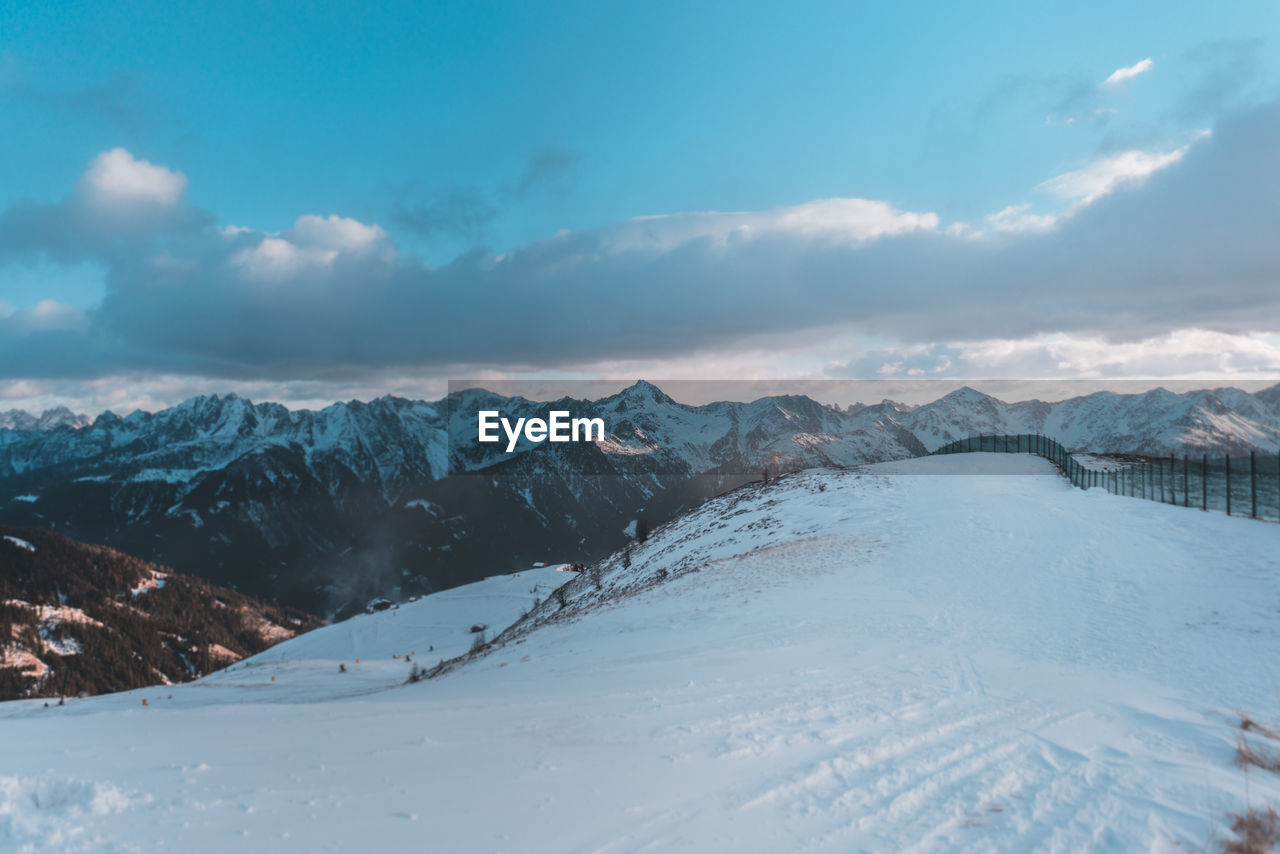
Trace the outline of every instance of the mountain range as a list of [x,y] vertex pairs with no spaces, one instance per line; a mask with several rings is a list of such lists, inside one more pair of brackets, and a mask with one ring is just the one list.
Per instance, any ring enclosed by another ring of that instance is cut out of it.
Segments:
[[[15,426],[0,429],[0,523],[45,528],[114,547],[256,595],[340,617],[380,594],[399,598],[439,590],[547,560],[585,562],[622,545],[629,521],[642,516],[659,523],[721,491],[774,472],[818,465],[844,466],[923,455],[952,439],[976,433],[1043,432],[1081,451],[1159,454],[1182,450],[1280,449],[1280,385],[1255,394],[1228,388],[1176,394],[1162,389],[1131,395],[1103,392],[1056,402],[1005,402],[966,387],[919,407],[889,401],[840,409],[802,396],[772,396],[750,402],[680,403],[643,380],[616,394],[595,400],[532,401],[471,388],[432,402],[391,397],[335,404],[320,410],[291,410],[277,403],[254,403],[233,395],[198,397],[157,413],[103,414],[92,420],[59,409],[36,417],[12,412],[2,416]],[[514,451],[475,442],[476,411],[492,408],[513,419],[562,409],[605,420],[608,434],[599,443],[521,444]]]

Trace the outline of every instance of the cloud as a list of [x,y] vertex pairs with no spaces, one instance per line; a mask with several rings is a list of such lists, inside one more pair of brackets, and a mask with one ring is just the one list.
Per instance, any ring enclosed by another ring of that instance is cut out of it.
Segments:
[[1052,333],[1020,339],[999,338],[965,342],[933,343],[871,350],[845,362],[827,367],[829,376],[886,379],[902,378],[1073,379],[1206,378],[1273,379],[1280,370],[1280,337],[1233,334],[1189,327],[1134,341],[1115,342],[1098,335]]
[[401,228],[423,237],[430,237],[440,234],[447,234],[473,242],[481,241],[488,225],[500,215],[500,209],[488,201],[482,192],[474,188],[454,188],[436,195],[426,202],[400,204],[392,213],[392,221]]
[[516,206],[529,202],[530,198],[549,189],[564,190],[584,156],[580,152],[563,149],[541,149],[531,154],[521,178],[514,183],[506,183],[489,192],[476,187],[452,187],[430,193],[423,200],[419,189],[409,188],[405,195],[419,197],[401,201],[391,212],[391,221],[400,228],[424,238],[453,237],[477,245],[485,240],[490,225]]
[[147,112],[143,109],[142,82],[140,75],[122,71],[114,72],[102,82],[87,86],[67,88],[56,88],[45,85],[37,80],[40,75],[37,70],[25,67],[11,54],[0,52],[0,94],[6,93],[36,106],[50,108],[72,116],[104,119],[125,130],[134,131],[144,123]]
[[545,149],[535,152],[530,158],[530,162],[515,191],[516,196],[524,196],[540,187],[565,178],[575,169],[582,159],[581,152],[562,149]]
[[[1065,199],[1077,200],[1084,204],[1089,204],[1112,192],[1121,184],[1140,180],[1181,160],[1190,149],[1191,143],[1165,153],[1136,150],[1128,150],[1096,159],[1081,169],[1068,172],[1042,182],[1037,189],[1046,191]],[[1206,132],[1197,136],[1197,140],[1207,136]]]
[[1152,59],[1148,57],[1130,66],[1118,68],[1105,79],[1103,86],[1116,86],[1128,80],[1132,79],[1149,71],[1155,66]]
[[115,148],[97,155],[90,163],[82,179],[81,190],[91,203],[107,205],[151,204],[163,206],[174,206],[180,201],[188,181],[184,174],[135,158],[124,148]]
[[[120,233],[114,219],[95,219],[77,191],[61,204],[18,203],[0,214],[0,255],[34,251],[91,253],[107,268],[106,297],[80,324],[44,330],[18,311],[0,322],[0,378],[92,377],[124,372],[202,375],[259,381],[348,380],[381,372],[440,374],[466,369],[533,370],[723,353],[766,335],[815,344],[835,335],[873,334],[909,346],[944,341],[1018,340],[1057,334],[1116,343],[1144,341],[1187,327],[1230,336],[1280,330],[1280,259],[1273,247],[1280,220],[1280,104],[1269,104],[1225,119],[1200,143],[1155,156],[1109,159],[1050,181],[1045,188],[1077,206],[1051,223],[1019,206],[993,214],[977,237],[944,227],[937,215],[867,199],[827,199],[765,211],[687,213],[636,219],[592,230],[566,232],[499,254],[474,251],[436,268],[400,253],[379,226],[336,216],[303,216],[286,232],[218,228],[213,216],[179,201],[163,206],[148,230]],[[7,225],[31,239],[16,246]],[[51,235],[51,222],[69,230]]]
[[940,221],[935,213],[903,212],[882,201],[853,198],[831,198],[760,212],[702,212],[640,217],[590,234],[605,253],[669,251],[703,242],[708,246],[724,248],[787,235],[802,239],[855,244],[920,230],[936,230]]
[[375,250],[386,244],[387,233],[380,226],[363,224],[356,220],[332,214],[326,217],[307,215],[298,218],[293,229],[293,240],[299,245],[361,255]]
[[296,221],[293,229],[279,234],[255,235],[248,229],[223,230],[223,234],[233,240],[246,236],[242,242],[251,244],[234,252],[229,259],[231,264],[241,270],[250,278],[261,281],[280,281],[303,276],[316,278],[329,274],[340,258],[359,260],[377,256],[384,262],[392,260],[395,254],[382,228],[335,215],[323,216],[304,215]]
[[1007,206],[999,211],[986,217],[985,221],[990,227],[999,232],[1025,232],[1046,231],[1056,224],[1058,217],[1052,214],[1037,214],[1030,211],[1031,206],[1028,202],[1023,204]]

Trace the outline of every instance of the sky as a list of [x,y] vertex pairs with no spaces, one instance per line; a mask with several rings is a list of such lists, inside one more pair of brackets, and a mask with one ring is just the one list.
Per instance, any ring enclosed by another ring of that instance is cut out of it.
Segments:
[[301,406],[385,394],[436,397],[450,378],[844,379],[1053,378],[1242,381],[1280,377],[1280,254],[1272,251],[1280,217],[1280,51],[1280,11],[1271,3],[996,4],[730,3],[378,3],[168,4],[6,4],[0,8],[0,408],[155,409],[200,393],[229,392]]

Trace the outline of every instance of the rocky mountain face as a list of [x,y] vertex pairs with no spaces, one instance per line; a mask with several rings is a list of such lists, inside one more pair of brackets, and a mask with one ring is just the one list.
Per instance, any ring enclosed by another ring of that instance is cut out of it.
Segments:
[[227,665],[318,625],[316,618],[301,611],[268,604],[111,549],[78,542],[46,530],[0,527],[0,700],[93,694],[186,681]]
[[[336,404],[318,411],[291,411],[275,403],[254,404],[233,395],[196,398],[162,412],[101,416],[79,429],[68,421],[42,428],[0,429],[0,522],[51,529],[115,547],[262,597],[340,616],[377,594],[400,597],[442,589],[544,560],[586,561],[621,545],[627,524],[641,514],[654,523],[763,473],[817,465],[850,465],[922,455],[945,442],[977,432],[1044,432],[1075,448],[1105,452],[1165,453],[1181,448],[1280,448],[1280,391],[1249,394],[1229,388],[1181,395],[1159,390],[1141,395],[1096,394],[1055,403],[1034,401],[1009,404],[967,388],[917,408],[889,401],[841,410],[799,395],[692,406],[676,402],[651,383],[641,382],[617,394],[597,400],[532,401],[473,389],[430,402],[393,398]],[[604,420],[607,434],[598,443],[521,443],[508,455],[505,443],[476,442],[476,412],[496,409],[510,419],[546,416],[552,409]]]

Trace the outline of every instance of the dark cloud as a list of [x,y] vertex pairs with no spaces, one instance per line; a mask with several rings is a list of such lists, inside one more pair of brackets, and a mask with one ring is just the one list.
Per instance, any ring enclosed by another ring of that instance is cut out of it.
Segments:
[[125,130],[135,131],[147,121],[140,75],[127,72],[115,72],[103,83],[77,88],[53,88],[34,81],[26,74],[12,74],[3,87],[10,95],[38,106],[54,109],[76,117],[104,119]]
[[[180,206],[166,208],[165,231],[144,249],[106,252],[107,297],[79,328],[44,332],[19,317],[0,337],[0,376],[89,376],[120,368],[246,378],[315,379],[399,367],[443,372],[457,365],[549,366],[625,358],[657,358],[734,345],[746,336],[775,332],[817,335],[830,326],[868,330],[908,343],[1021,337],[1048,332],[1087,332],[1130,341],[1188,326],[1237,332],[1280,329],[1280,255],[1274,248],[1280,213],[1280,105],[1272,103],[1224,120],[1177,163],[1094,202],[1049,230],[974,237],[941,231],[933,217],[905,214],[880,203],[831,201],[755,214],[696,214],[638,220],[586,232],[565,233],[498,256],[480,251],[432,269],[398,255],[382,231],[347,220],[304,217],[290,233],[221,232],[206,214]],[[62,208],[12,207],[2,216],[57,249],[50,225],[70,215]],[[70,246],[101,247],[63,235]]]
[[534,153],[530,158],[529,164],[516,189],[516,196],[524,196],[547,185],[563,180],[573,172],[582,160],[582,153],[564,149],[544,149]]
[[489,226],[509,209],[540,190],[562,183],[572,175],[581,159],[581,153],[560,149],[543,149],[532,154],[519,182],[489,194],[477,187],[453,187],[428,194],[424,201],[419,187],[411,186],[405,192],[406,197],[391,212],[392,225],[421,237],[449,236],[476,245],[484,243]]
[[396,226],[423,237],[429,237],[446,234],[477,243],[483,239],[486,227],[500,214],[499,208],[489,202],[481,191],[475,188],[453,188],[436,195],[426,202],[401,204],[392,211],[392,221]]

